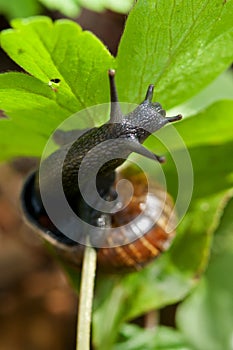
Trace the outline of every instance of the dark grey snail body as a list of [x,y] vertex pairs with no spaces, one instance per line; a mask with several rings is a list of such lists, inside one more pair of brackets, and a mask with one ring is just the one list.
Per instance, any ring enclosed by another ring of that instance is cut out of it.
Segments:
[[[90,129],[85,132],[72,143],[63,146],[57,151],[43,161],[49,162],[50,168],[55,169],[43,180],[48,191],[53,192],[53,184],[56,183],[56,167],[63,154],[66,154],[62,170],[62,180],[64,192],[69,203],[75,212],[94,225],[98,227],[98,218],[103,214],[93,209],[86,204],[79,191],[79,185],[77,181],[81,163],[84,167],[83,182],[88,184],[93,168],[98,168],[99,162],[103,159],[111,159],[104,164],[99,170],[96,179],[97,190],[104,199],[111,200],[115,199],[115,190],[114,186],[116,174],[116,170],[132,152],[134,152],[156,161],[163,162],[164,158],[154,154],[141,145],[149,135],[162,127],[166,124],[181,119],[181,115],[169,118],[164,117],[166,114],[159,103],[152,103],[153,91],[153,85],[149,86],[145,99],[134,111],[124,116],[121,111],[118,101],[114,80],[114,71],[110,69],[109,73],[111,93],[111,112],[109,122],[97,128]],[[161,242],[170,241],[170,237],[157,223],[149,233],[145,233],[145,237],[140,242],[142,248],[137,248],[138,252],[136,256],[140,256],[139,251],[147,246],[148,252],[148,259],[143,252],[140,259],[133,258],[126,252],[129,247],[131,252],[135,251],[137,242],[135,242],[134,250],[132,244],[127,246],[127,239],[121,241],[124,247],[99,248],[99,257],[100,265],[107,264],[122,268],[127,266],[132,268],[133,264],[142,266],[154,256],[158,255],[159,251],[163,250]],[[80,252],[82,249],[77,243],[70,240],[55,228],[47,216],[40,199],[39,178],[38,172],[31,180],[30,184],[26,184],[23,196],[24,206],[27,215],[29,219],[33,217],[33,222],[37,221],[37,226],[39,227],[51,237],[57,237],[58,245],[62,245],[72,246],[72,253],[77,245],[77,257],[68,260],[79,260]],[[142,186],[135,182],[142,199],[145,197],[144,188],[144,183]],[[127,212],[121,213],[118,215],[127,215],[135,210],[136,213],[138,209],[133,203],[133,207]],[[110,140],[118,140],[110,149],[104,142]],[[116,217],[109,214],[108,222],[113,223],[119,221]],[[154,242],[159,237],[160,242],[152,255]],[[30,213],[27,212],[28,203],[30,195],[37,197],[30,201]],[[98,153],[90,151],[98,145]],[[168,202],[171,209],[167,210],[171,215],[172,209],[169,197]],[[117,260],[116,256],[121,257],[123,261],[122,264]],[[145,243],[151,236],[153,243]],[[165,217],[167,221],[169,216],[166,213]],[[71,140],[76,133],[72,133]],[[114,258],[115,262],[109,262]],[[124,259],[125,254],[129,257]],[[130,217],[126,219],[130,222]],[[122,254],[122,249],[126,250]]]
[[[109,122],[97,128],[90,129],[80,136],[72,145],[68,145],[69,150],[64,146],[50,156],[44,161],[55,164],[49,169],[54,169],[55,173],[50,173],[48,180],[48,190],[51,190],[51,185],[54,181],[57,165],[63,152],[67,153],[62,170],[63,185],[64,191],[68,199],[74,198],[77,194],[79,190],[77,180],[81,162],[83,161],[83,167],[85,167],[85,173],[83,177],[87,183],[92,173],[92,169],[98,167],[98,163],[104,158],[109,156],[113,158],[100,169],[97,179],[97,188],[98,182],[106,184],[107,188],[110,187],[114,179],[115,169],[121,165],[129,155],[133,152],[140,154],[148,158],[162,162],[164,161],[164,157],[157,156],[141,145],[149,135],[162,127],[166,124],[181,119],[180,115],[169,118],[165,117],[166,113],[160,104],[152,102],[153,92],[154,86],[150,85],[147,92],[145,100],[132,112],[124,116],[121,112],[118,102],[116,90],[114,82],[114,70],[109,71],[111,94],[111,100],[112,104],[111,111],[111,116]],[[112,148],[110,150],[103,141],[114,140],[118,140],[116,149]],[[85,160],[87,153],[99,144],[98,153],[94,154]],[[120,153],[123,158],[118,158]],[[104,181],[100,180],[104,177]]]

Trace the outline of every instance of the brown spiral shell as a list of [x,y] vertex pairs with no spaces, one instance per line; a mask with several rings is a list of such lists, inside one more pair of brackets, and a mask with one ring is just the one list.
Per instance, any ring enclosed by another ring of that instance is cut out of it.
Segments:
[[[176,219],[173,209],[173,203],[171,197],[162,188],[155,184],[150,187],[152,192],[148,193],[147,180],[146,175],[140,172],[133,173],[129,167],[117,173],[117,181],[122,178],[129,180],[133,186],[134,192],[131,201],[123,210],[111,215],[112,227],[116,229],[111,232],[111,236],[107,237],[104,248],[97,248],[97,264],[99,269],[106,272],[119,273],[139,270],[148,263],[158,257],[164,251],[168,249],[175,234],[175,231],[171,229],[174,225]],[[26,182],[22,196],[24,210],[28,222],[34,229],[37,225],[37,233],[52,246],[57,255],[61,257],[63,261],[78,269],[81,269],[84,250],[84,246],[75,242],[71,244],[67,242],[67,238],[61,239],[56,237],[55,228],[47,216],[43,215],[38,217],[33,210],[33,202],[31,194],[34,185],[35,177],[33,174]],[[144,220],[151,222],[151,229],[141,235],[141,230],[139,237],[130,243],[127,243],[130,230],[135,229],[131,223],[142,212],[142,216],[136,226],[143,230]],[[158,219],[154,223],[154,217],[153,204],[162,211]],[[150,195],[150,206],[145,208],[147,195]],[[113,241],[118,243],[116,246],[112,246]],[[126,223],[129,226],[125,227]]]

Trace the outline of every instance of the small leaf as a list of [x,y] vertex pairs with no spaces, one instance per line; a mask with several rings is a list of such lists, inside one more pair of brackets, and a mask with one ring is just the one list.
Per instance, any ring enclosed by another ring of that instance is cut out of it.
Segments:
[[119,48],[117,57],[118,68],[116,77],[121,101],[133,102],[138,103],[142,100],[149,84],[153,83],[156,87],[156,100],[160,102],[168,109],[188,99],[207,85],[231,64],[233,48],[233,2],[218,0],[191,0],[169,1],[139,0],[129,15]]
[[207,272],[201,283],[194,292],[179,308],[177,318],[179,327],[192,345],[197,349],[215,350],[232,348],[233,322],[233,281],[231,277],[232,273],[233,255],[233,241],[232,237],[233,227],[232,217],[233,205],[233,199],[231,198],[226,206],[219,226],[216,231],[213,248],[214,253],[211,258]]
[[29,73],[46,83],[55,78],[59,78],[61,81],[59,92],[62,91],[72,98],[77,100],[80,110],[88,106],[106,102],[108,99],[107,70],[113,66],[113,59],[110,54],[101,42],[90,32],[84,31],[74,22],[66,20],[59,20],[53,23],[50,18],[41,17],[25,20],[14,20],[11,24],[15,28],[3,31],[1,35],[1,43],[2,47],[12,59]]

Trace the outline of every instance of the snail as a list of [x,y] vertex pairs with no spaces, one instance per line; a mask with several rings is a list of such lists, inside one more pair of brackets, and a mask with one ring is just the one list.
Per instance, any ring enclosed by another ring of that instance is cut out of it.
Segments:
[[[165,191],[154,184],[148,188],[147,178],[145,174],[134,167],[118,170],[132,152],[162,163],[165,161],[164,157],[154,154],[142,145],[148,136],[168,123],[180,120],[183,116],[166,117],[166,113],[158,102],[152,102],[154,86],[149,84],[144,101],[133,111],[124,116],[121,110],[114,79],[115,71],[111,69],[108,73],[109,77],[111,101],[110,120],[99,127],[90,128],[83,131],[73,130],[66,132],[59,130],[54,134],[54,140],[62,146],[43,161],[44,165],[48,164],[51,171],[42,178],[44,190],[56,200],[55,190],[58,174],[55,170],[64,155],[64,162],[62,168],[62,185],[66,199],[73,211],[85,222],[94,227],[92,233],[88,233],[91,245],[97,247],[97,263],[100,270],[111,272],[121,272],[137,270],[141,268],[156,257],[163,251],[167,249],[175,233],[168,228],[173,225],[175,218],[173,211],[172,199]],[[51,220],[44,207],[40,189],[39,171],[35,171],[26,181],[22,193],[22,200],[24,213],[30,224],[37,227],[38,233],[53,246],[62,258],[77,268],[81,267],[84,249],[83,245],[65,235]],[[95,168],[98,169],[96,176],[96,185],[97,193],[103,200],[119,210],[106,213],[105,207],[100,205],[95,207],[86,202],[80,189],[84,189],[88,192],[89,184]],[[133,185],[133,194],[129,202],[117,193],[116,184],[122,179],[127,179]],[[157,220],[153,218],[155,210],[159,209],[160,214]],[[100,238],[101,244],[96,244],[96,237],[100,237],[103,231],[105,235]],[[80,181],[76,181],[81,172],[82,175]],[[103,165],[103,159],[107,159]]]

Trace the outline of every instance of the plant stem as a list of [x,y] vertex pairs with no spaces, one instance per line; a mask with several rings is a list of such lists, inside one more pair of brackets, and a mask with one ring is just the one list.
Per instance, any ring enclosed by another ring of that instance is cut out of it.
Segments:
[[90,348],[91,318],[92,320],[92,308],[94,289],[94,285],[96,266],[96,256],[97,254],[95,249],[90,246],[86,246],[85,249],[83,262],[81,282],[79,303],[78,320],[77,327],[76,350],[89,350]]

